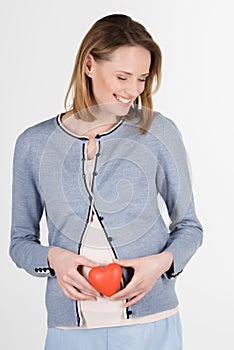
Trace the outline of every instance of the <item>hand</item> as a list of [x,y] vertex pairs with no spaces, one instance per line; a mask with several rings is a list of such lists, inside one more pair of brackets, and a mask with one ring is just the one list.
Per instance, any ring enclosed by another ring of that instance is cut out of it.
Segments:
[[143,298],[152,288],[160,276],[169,269],[173,261],[173,257],[172,253],[168,252],[163,252],[159,254],[134,259],[124,260],[115,260],[113,261],[121,266],[130,267],[134,268],[134,274],[130,282],[125,288],[118,292],[113,295],[110,299],[115,300],[132,299],[123,305],[125,308],[134,304]]
[[78,267],[81,265],[91,268],[100,264],[98,264],[82,256],[61,248],[59,247],[51,247],[48,252],[48,259],[50,267],[54,269],[59,285],[67,297],[74,300],[95,300],[97,296],[100,296],[100,293],[90,284],[86,278],[81,275],[78,271]]

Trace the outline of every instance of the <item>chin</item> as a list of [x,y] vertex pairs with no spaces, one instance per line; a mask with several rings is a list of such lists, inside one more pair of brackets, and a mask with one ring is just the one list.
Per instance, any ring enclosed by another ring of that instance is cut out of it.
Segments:
[[115,105],[115,107],[114,105],[112,109],[111,107],[112,113],[114,113],[115,115],[122,116],[126,116],[124,115],[128,114],[129,111],[131,106],[130,105],[126,106],[122,106],[118,104]]
[[126,106],[117,102],[113,102],[109,103],[105,103],[94,106],[94,112],[96,107],[97,109],[98,107],[99,112],[103,113],[107,115],[124,116],[129,112],[131,105],[126,105]]

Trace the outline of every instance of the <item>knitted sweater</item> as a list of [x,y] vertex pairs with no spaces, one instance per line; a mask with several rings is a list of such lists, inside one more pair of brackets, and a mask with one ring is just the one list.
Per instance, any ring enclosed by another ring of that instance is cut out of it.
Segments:
[[[40,243],[40,220],[45,210],[48,229],[49,246],[59,246],[79,254],[82,242],[82,238],[91,217],[91,208],[94,208],[115,256],[120,259],[128,259],[157,254],[163,251],[173,252],[174,259],[173,268],[161,276],[150,291],[139,301],[127,309],[127,317],[131,318],[145,316],[175,308],[179,303],[175,290],[175,284],[177,277],[202,243],[203,231],[202,226],[196,214],[186,151],[180,132],[174,121],[155,111],[152,125],[146,135],[140,136],[134,118],[131,122],[122,119],[117,125],[107,132],[96,135],[98,150],[96,154],[91,193],[87,185],[84,169],[88,137],[73,134],[64,128],[60,121],[60,114],[28,128],[18,136],[15,147],[13,166],[12,215],[10,254],[14,262],[33,276],[47,277],[46,302],[49,327],[80,325],[80,316],[75,301],[67,298],[59,287],[56,277],[48,265],[47,256],[49,247]],[[158,200],[159,193],[165,202],[171,222],[168,228],[161,215]],[[132,269],[122,268],[125,286],[132,278]]]

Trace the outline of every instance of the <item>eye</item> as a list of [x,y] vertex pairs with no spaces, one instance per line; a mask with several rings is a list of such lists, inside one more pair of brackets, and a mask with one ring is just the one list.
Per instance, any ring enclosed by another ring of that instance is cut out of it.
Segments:
[[120,80],[126,80],[126,78],[120,77],[117,78]]
[[146,82],[146,79],[139,79],[140,82]]

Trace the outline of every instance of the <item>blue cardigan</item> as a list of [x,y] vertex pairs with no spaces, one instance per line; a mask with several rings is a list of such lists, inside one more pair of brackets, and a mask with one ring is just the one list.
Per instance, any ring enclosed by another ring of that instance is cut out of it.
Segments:
[[[172,268],[160,277],[150,292],[135,304],[127,309],[128,318],[144,316],[174,308],[179,304],[175,289],[175,284],[177,277],[202,243],[203,229],[196,215],[187,156],[180,131],[172,120],[155,111],[153,121],[147,134],[141,136],[135,119],[129,121],[122,119],[117,125],[107,132],[96,135],[98,150],[96,155],[91,193],[87,187],[84,169],[84,163],[88,137],[74,135],[63,127],[60,121],[61,114],[29,127],[18,136],[15,147],[13,165],[12,212],[10,255],[18,267],[23,268],[33,276],[47,277],[46,302],[49,327],[64,326],[79,326],[80,317],[74,300],[68,299],[59,287],[54,271],[49,268],[47,259],[48,247],[40,244],[40,222],[44,209],[47,221],[49,246],[58,246],[79,254],[83,234],[90,220],[92,204],[107,236],[116,258],[127,259],[156,254],[165,251],[173,252],[174,260]],[[165,202],[171,222],[168,228],[161,216],[158,199],[159,193]],[[123,268],[125,284],[130,280],[132,272],[127,268]]]

